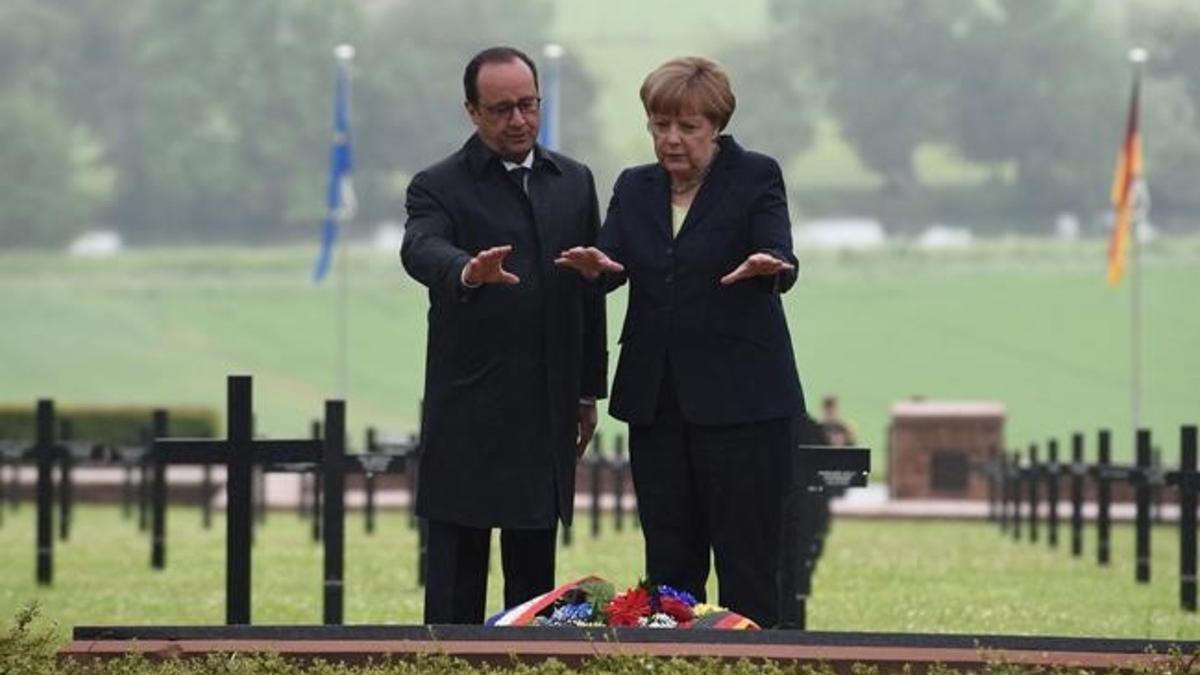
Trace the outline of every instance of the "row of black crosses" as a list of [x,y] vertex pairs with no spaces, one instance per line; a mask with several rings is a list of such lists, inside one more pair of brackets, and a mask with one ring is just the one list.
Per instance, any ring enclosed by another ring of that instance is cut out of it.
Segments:
[[[339,624],[343,622],[344,498],[346,473],[365,474],[370,501],[375,474],[406,472],[410,478],[410,495],[415,493],[415,472],[410,464],[421,456],[415,435],[406,444],[378,444],[372,429],[368,431],[368,454],[347,455],[345,444],[345,404],[341,401],[325,401],[324,422],[314,422],[312,438],[285,440],[254,439],[253,428],[252,381],[249,376],[234,375],[227,380],[227,434],[224,440],[168,438],[168,412],[156,409],[152,417],[150,452],[136,448],[104,449],[87,442],[55,439],[54,402],[42,399],[37,405],[35,440],[32,448],[1,440],[7,462],[35,461],[37,465],[37,578],[40,584],[51,584],[53,573],[53,468],[56,462],[66,466],[85,457],[98,461],[97,451],[127,466],[137,463],[150,471],[148,495],[151,503],[151,566],[162,570],[166,563],[166,465],[225,465],[227,483],[226,624],[234,625],[251,623],[250,587],[251,551],[254,516],[254,471],[314,474],[309,505],[314,519],[313,536],[324,543],[324,623]],[[846,487],[865,485],[869,469],[869,450],[862,448],[838,448],[810,445],[801,437],[793,463],[793,490],[787,506],[781,588],[785,627],[805,628],[805,603],[811,592],[811,579],[829,524],[828,497]],[[592,536],[599,536],[601,475],[610,470],[616,530],[622,529],[624,485],[628,479],[628,463],[623,456],[623,438],[617,436],[611,462],[595,451],[591,454]],[[418,565],[419,582],[424,572],[423,543]],[[564,544],[570,544],[570,530],[563,530]],[[368,504],[368,531],[372,530],[371,508]],[[376,452],[383,446],[391,453]],[[69,490],[69,480],[61,482]]]
[[1180,463],[1177,470],[1167,472],[1154,460],[1151,432],[1141,428],[1136,435],[1136,463],[1129,465],[1112,464],[1111,458],[1112,440],[1110,430],[1100,430],[1097,435],[1097,462],[1090,465],[1084,462],[1084,436],[1081,432],[1071,435],[1072,457],[1069,464],[1059,463],[1057,440],[1047,442],[1047,462],[1040,461],[1037,445],[1031,445],[1024,461],[1019,451],[1008,455],[1002,454],[985,467],[989,488],[989,517],[1016,540],[1022,538],[1022,523],[1026,523],[1030,542],[1037,542],[1039,537],[1039,506],[1044,498],[1047,508],[1047,540],[1050,547],[1058,547],[1060,479],[1069,478],[1071,549],[1072,555],[1078,557],[1083,554],[1083,500],[1085,479],[1094,481],[1097,497],[1097,563],[1106,566],[1110,564],[1112,486],[1116,483],[1131,484],[1135,490],[1135,578],[1138,583],[1149,583],[1151,576],[1151,536],[1152,504],[1163,489],[1173,488],[1177,491],[1179,507],[1180,577],[1180,600],[1183,610],[1197,612],[1197,499],[1200,492],[1200,475],[1197,471],[1197,426],[1187,425],[1180,429]]
[[[324,495],[321,522],[324,557],[323,617],[326,624],[341,624],[343,615],[344,507],[345,476],[349,473],[375,474],[403,472],[409,456],[415,449],[415,441],[397,446],[398,454],[347,455],[345,440],[345,406],[343,401],[325,401],[323,434],[320,438],[275,440],[253,438],[252,383],[250,376],[234,375],[227,380],[227,434],[224,440],[167,438],[168,416],[164,410],[153,414],[152,443],[146,463],[150,468],[151,534],[151,566],[157,570],[166,567],[166,466],[172,464],[225,465],[227,486],[226,624],[250,624],[250,581],[255,467],[267,472],[319,472]],[[37,465],[36,574],[39,585],[49,585],[53,578],[53,467],[65,458],[82,452],[83,442],[68,444],[56,440],[54,406],[52,400],[40,400],[37,405],[35,438],[32,447],[23,447],[8,440],[3,447],[8,462],[33,461]]]
[[[138,507],[138,528],[144,532],[152,522],[151,567],[157,570],[166,568],[166,503],[165,464],[197,464],[209,459],[218,464],[225,464],[224,454],[195,444],[191,455],[174,451],[169,457],[152,451],[154,439],[166,440],[169,436],[169,413],[163,409],[153,411],[151,427],[143,431],[143,443],[120,446],[73,438],[71,420],[56,416],[53,400],[39,400],[35,413],[41,432],[32,443],[0,438],[0,466],[12,467],[11,485],[0,484],[0,502],[6,490],[14,508],[18,503],[17,468],[30,462],[40,466],[35,496],[40,524],[53,520],[53,503],[57,500],[59,540],[68,540],[74,505],[73,469],[78,466],[118,466],[126,469],[122,493],[123,513],[128,518],[135,500]],[[311,517],[313,542],[322,541],[324,504],[340,511],[341,505],[324,497],[322,464],[310,461],[292,461],[297,447],[304,449],[305,441],[271,442],[282,455],[253,462],[253,474],[260,483],[252,493],[254,522],[265,522],[264,488],[261,483],[264,473],[301,473],[302,482],[299,514]],[[347,472],[364,474],[366,533],[375,531],[375,474],[405,473],[410,497],[415,494],[419,447],[416,434],[401,442],[379,440],[375,428],[366,429],[366,455],[347,455]],[[602,451],[602,437],[597,433],[585,467],[591,490],[591,534],[594,539],[601,535],[601,491],[611,492],[614,502],[612,513],[615,532],[623,529],[627,519],[624,496],[630,477],[623,436],[615,435],[610,455]],[[53,540],[42,526],[36,541],[37,579],[42,586],[53,583]],[[203,527],[211,528],[213,495],[212,463],[204,463],[200,494]],[[419,528],[418,584],[425,583],[424,527]],[[323,442],[322,422],[314,419],[310,438],[317,443]],[[56,464],[60,472],[57,486],[45,477]],[[562,529],[563,545],[571,545],[571,528]],[[410,527],[419,526],[410,500]],[[136,499],[132,474],[140,470]],[[635,509],[628,514],[635,527],[639,524]],[[240,493],[241,486],[229,486]]]
[[[42,586],[53,583],[53,539],[51,535],[55,492],[51,470],[58,465],[59,538],[66,541],[72,517],[72,467],[82,464],[125,467],[127,473],[122,498],[127,516],[133,501],[132,470],[142,470],[138,491],[139,527],[145,529],[148,510],[151,527],[151,568],[166,568],[166,464],[201,464],[204,470],[200,493],[204,528],[211,526],[212,465],[225,465],[232,469],[226,447],[254,432],[241,430],[242,420],[233,413],[249,404],[249,377],[229,377],[229,436],[224,442],[205,439],[170,439],[168,411],[155,410],[143,445],[107,446],[90,441],[72,439],[70,420],[56,418],[53,400],[39,400],[35,414],[38,429],[32,447],[25,441],[0,440],[0,465],[16,467],[28,462],[37,464],[37,580]],[[326,438],[321,428],[332,421],[327,412],[326,424],[314,419],[310,440],[255,441],[251,473],[261,479],[264,473],[298,473],[311,478],[298,505],[302,515],[311,515],[313,541],[325,541],[327,574],[341,574],[339,536],[325,537],[327,511],[333,511],[335,522],[343,521],[344,498],[328,493],[325,477],[330,464],[312,458]],[[363,473],[366,490],[366,531],[374,532],[375,475],[386,473],[405,473],[409,479],[409,495],[415,495],[419,446],[415,435],[400,443],[378,441],[375,429],[369,428],[366,440],[368,454],[345,455],[344,473]],[[244,540],[253,538],[253,529],[245,514],[252,512],[256,523],[265,520],[262,486],[250,491],[250,507],[237,508],[245,494],[247,482],[235,480],[231,470],[228,485],[229,494],[227,570],[230,587],[227,619],[232,622],[246,615],[243,589],[248,583],[244,574]],[[587,466],[592,494],[591,533],[594,538],[601,534],[601,488],[606,473],[614,501],[613,514],[615,531],[623,530],[626,517],[623,494],[630,479],[623,436],[615,436],[610,459],[601,450],[601,436],[596,436]],[[326,622],[340,622],[341,594],[326,590]],[[417,583],[424,584],[424,531],[421,527]],[[571,529],[563,528],[564,546],[571,544]],[[9,486],[10,497],[16,498],[16,483]],[[417,525],[415,516],[410,509],[410,524]],[[628,515],[637,526],[636,510]]]
[[[607,436],[599,431],[593,437],[589,452],[585,454],[582,464],[585,483],[578,486],[587,490],[589,495],[588,507],[590,536],[594,539],[601,537],[605,494],[611,498],[612,531],[620,532],[625,529],[628,520],[635,528],[640,525],[635,504],[627,507],[625,496],[631,482],[630,466],[625,450],[625,437],[619,433],[612,436],[611,450],[605,451]],[[321,489],[320,474],[314,474],[311,481],[302,481],[300,501],[296,505],[301,518],[312,516],[312,541],[320,541],[321,533],[319,513],[321,508]],[[415,450],[409,453],[409,469],[405,471],[409,482],[405,488],[410,496],[408,525],[415,529],[419,523],[414,510],[417,472],[413,469],[420,459],[419,453]],[[368,475],[364,483],[365,503],[365,529],[368,534],[374,532],[375,494],[375,475]],[[366,446],[369,453],[389,446],[375,439],[377,435],[374,427],[366,430]],[[574,527],[563,527],[560,537],[564,546],[572,546]],[[321,437],[321,422],[312,421],[313,438]],[[418,569],[418,583],[423,583],[423,569]]]
[[[34,418],[54,418],[58,423],[58,437],[48,446],[5,437],[0,428],[0,503],[15,511],[19,508],[21,496],[20,469],[25,464],[35,464],[40,453],[35,448],[50,447],[58,469],[58,480],[52,493],[57,505],[58,540],[68,541],[73,526],[76,497],[75,470],[81,467],[121,468],[124,474],[121,490],[121,511],[124,518],[131,519],[136,502],[138,531],[147,532],[153,510],[165,508],[165,503],[151,503],[154,456],[150,451],[154,437],[169,437],[169,412],[163,408],[152,411],[150,425],[142,430],[140,443],[119,445],[75,438],[71,419],[57,416],[52,400],[35,409]],[[403,440],[381,440],[375,427],[367,427],[365,434],[365,449],[368,454],[404,454],[409,460],[406,465],[390,463],[390,458],[350,456],[362,465],[365,498],[364,527],[368,535],[374,534],[376,519],[376,473],[403,472],[410,480],[410,494],[414,494],[418,445],[415,433]],[[312,516],[312,540],[319,543],[322,518],[321,473],[315,464],[255,466],[256,489],[254,493],[256,523],[266,523],[265,473],[303,471],[298,509],[302,518]],[[217,493],[211,465],[204,464],[197,492],[203,529],[211,529],[214,497]],[[322,439],[321,421],[315,420],[311,439]],[[162,569],[161,555],[152,554],[152,568]],[[4,525],[5,511],[0,507],[0,528]],[[3,476],[4,468],[10,469],[6,482]],[[38,492],[35,485],[32,491],[36,503]],[[49,578],[40,578],[42,584],[49,584]],[[415,513],[409,525],[415,527]]]

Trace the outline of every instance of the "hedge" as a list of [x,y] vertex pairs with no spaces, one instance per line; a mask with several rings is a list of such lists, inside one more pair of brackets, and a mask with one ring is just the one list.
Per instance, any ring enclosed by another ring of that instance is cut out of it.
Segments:
[[[56,406],[56,419],[70,421],[72,438],[112,445],[135,445],[142,442],[150,426],[154,406],[123,405],[119,406]],[[173,436],[196,437],[213,437],[219,426],[219,416],[213,409],[194,406],[167,407],[169,414],[169,434]],[[33,404],[24,406],[0,405],[0,439],[34,439],[36,425],[36,408]]]

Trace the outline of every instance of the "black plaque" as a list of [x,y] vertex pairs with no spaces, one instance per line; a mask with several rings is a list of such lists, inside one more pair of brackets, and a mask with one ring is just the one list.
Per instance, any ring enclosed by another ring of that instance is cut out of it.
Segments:
[[970,465],[966,452],[952,450],[941,450],[932,452],[931,459],[931,487],[934,492],[963,492],[967,490]]

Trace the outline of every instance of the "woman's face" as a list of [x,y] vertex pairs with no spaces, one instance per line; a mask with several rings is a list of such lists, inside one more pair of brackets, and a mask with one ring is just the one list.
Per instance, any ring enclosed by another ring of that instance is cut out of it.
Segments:
[[660,164],[671,174],[686,177],[702,170],[708,165],[714,151],[717,132],[715,125],[703,115],[690,112],[682,112],[676,115],[654,114],[649,115],[648,126],[653,139],[655,154]]

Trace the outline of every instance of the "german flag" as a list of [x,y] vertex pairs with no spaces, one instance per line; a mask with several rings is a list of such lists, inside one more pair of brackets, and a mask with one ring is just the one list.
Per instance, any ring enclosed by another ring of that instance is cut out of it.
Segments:
[[1135,70],[1125,137],[1116,161],[1116,168],[1111,193],[1111,198],[1115,213],[1114,223],[1108,250],[1107,278],[1109,286],[1116,286],[1123,277],[1135,211],[1139,206],[1143,169],[1141,140],[1139,126],[1140,70]]

